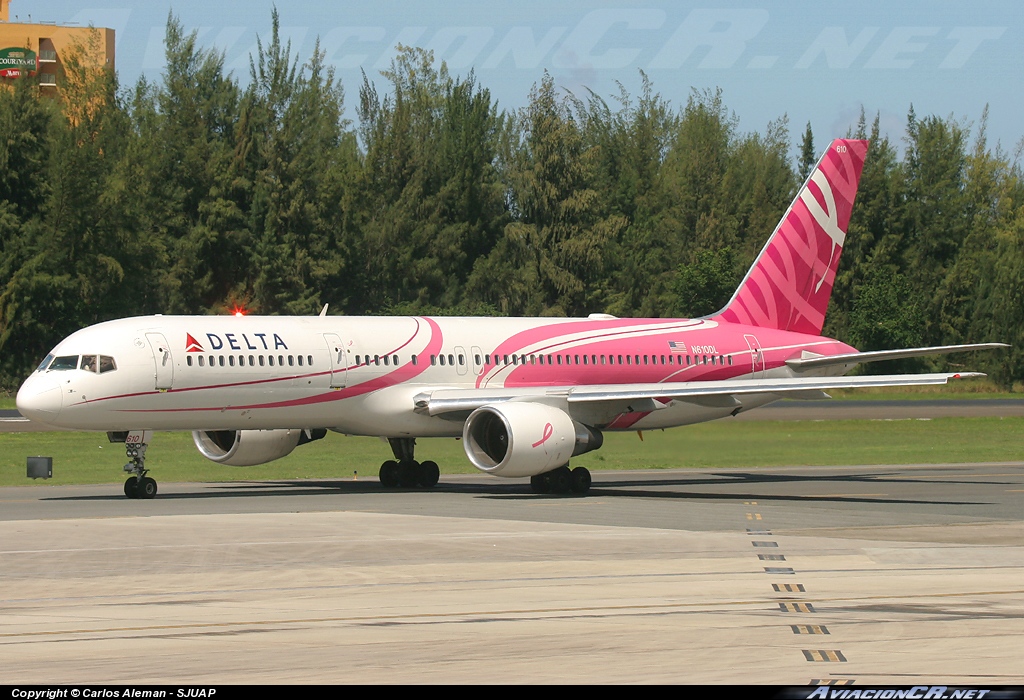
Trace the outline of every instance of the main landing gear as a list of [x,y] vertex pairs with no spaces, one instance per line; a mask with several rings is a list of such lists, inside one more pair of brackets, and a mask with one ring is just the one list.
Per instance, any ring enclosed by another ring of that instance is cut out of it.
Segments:
[[565,465],[554,470],[531,477],[531,488],[535,493],[544,494],[552,493],[557,494],[566,494],[571,493],[583,495],[589,491],[592,481],[590,471],[583,467],[577,467],[570,470],[569,466]]
[[439,467],[434,461],[417,462],[414,458],[415,438],[387,438],[396,460],[387,460],[381,465],[379,473],[380,483],[386,488],[410,488],[418,486],[430,488],[436,485],[439,479]]
[[149,472],[145,467],[145,454],[148,446],[145,442],[135,443],[126,441],[126,454],[130,461],[124,465],[124,471],[133,473],[124,483],[124,492],[126,497],[134,499],[151,499],[155,497],[158,489],[157,481],[145,475]]

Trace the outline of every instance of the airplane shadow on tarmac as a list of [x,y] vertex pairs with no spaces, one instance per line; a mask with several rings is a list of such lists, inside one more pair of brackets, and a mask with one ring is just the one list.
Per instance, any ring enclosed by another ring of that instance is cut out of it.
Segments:
[[[947,479],[910,479],[883,473],[870,474],[786,475],[752,472],[712,472],[697,478],[640,479],[627,475],[621,477],[597,475],[587,496],[572,494],[534,494],[527,482],[454,483],[442,481],[432,488],[382,488],[377,479],[332,481],[284,480],[252,482],[224,482],[206,485],[200,490],[181,492],[160,492],[156,498],[163,500],[242,498],[327,494],[333,492],[342,495],[363,494],[370,495],[429,494],[433,493],[466,494],[481,498],[504,500],[556,500],[600,497],[708,501],[758,500],[766,502],[913,504],[920,505],[987,505],[977,501],[829,495],[825,496],[757,492],[757,485],[791,484],[858,483],[883,484],[887,483],[982,484],[1001,484],[1010,482],[959,481]],[[50,501],[90,501],[123,500],[122,494],[112,492],[101,495],[58,496],[40,499]],[[729,487],[729,491],[720,493],[693,491],[700,486]]]

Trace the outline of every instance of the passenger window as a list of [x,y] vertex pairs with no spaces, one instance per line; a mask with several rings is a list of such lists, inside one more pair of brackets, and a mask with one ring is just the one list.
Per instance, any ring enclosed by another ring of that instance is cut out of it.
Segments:
[[436,359],[437,359],[435,355],[431,355],[431,365],[435,365],[436,363]]
[[458,363],[461,367],[465,364],[465,359],[463,355],[459,353],[458,358]]
[[412,363],[414,366],[418,365],[418,357],[415,353],[411,358]]
[[200,367],[206,366],[204,364],[204,356],[199,354],[198,359],[198,363]]
[[288,358],[288,365],[290,366],[294,366],[294,356],[289,355]]
[[303,356],[299,355],[301,356],[297,356],[297,358],[298,366],[302,367],[303,365]]
[[312,355],[308,355],[307,358],[307,365],[312,367],[314,363]]
[[101,354],[99,369],[100,373],[104,373],[117,370],[116,363],[113,357],[109,356],[102,356]]
[[258,361],[260,367],[265,366],[265,356],[261,355],[259,356],[258,357]]
[[390,360],[389,356],[384,356],[383,358],[383,362],[385,366],[390,366]]
[[399,356],[397,355],[393,355],[392,358],[392,363],[395,367],[399,365]]
[[275,363],[274,360],[274,355],[273,357],[272,355],[267,357],[269,366],[273,367]]
[[439,363],[442,367],[446,365],[446,360],[444,355],[443,354],[439,356]]
[[224,367],[225,365],[225,357],[223,356],[219,356],[218,359],[218,363],[220,367]]
[[234,367],[235,365],[235,360],[234,356],[228,356],[228,362],[229,366]]
[[448,357],[449,365],[454,366],[455,364],[454,355],[449,353]]
[[193,366],[193,359],[191,355],[187,355],[189,356],[186,356],[186,363],[189,367]]

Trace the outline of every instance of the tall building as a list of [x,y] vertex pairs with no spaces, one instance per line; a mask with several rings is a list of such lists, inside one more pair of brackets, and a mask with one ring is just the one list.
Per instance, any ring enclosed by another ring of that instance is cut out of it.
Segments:
[[24,74],[37,75],[42,88],[57,88],[64,76],[64,64],[72,52],[79,51],[83,62],[95,67],[103,66],[114,70],[115,33],[114,29],[59,25],[55,22],[33,22],[30,15],[11,17],[11,0],[0,0],[0,80],[20,77]]

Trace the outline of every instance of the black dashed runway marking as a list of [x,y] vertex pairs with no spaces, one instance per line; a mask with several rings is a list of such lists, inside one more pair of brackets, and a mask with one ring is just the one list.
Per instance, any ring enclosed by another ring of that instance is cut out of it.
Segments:
[[779,607],[782,612],[814,613],[815,611],[813,604],[804,602],[780,602]]
[[801,650],[807,661],[816,662],[846,662],[847,660],[840,650]]
[[826,626],[820,625],[790,625],[791,628],[794,634],[819,634],[826,635],[830,634]]

